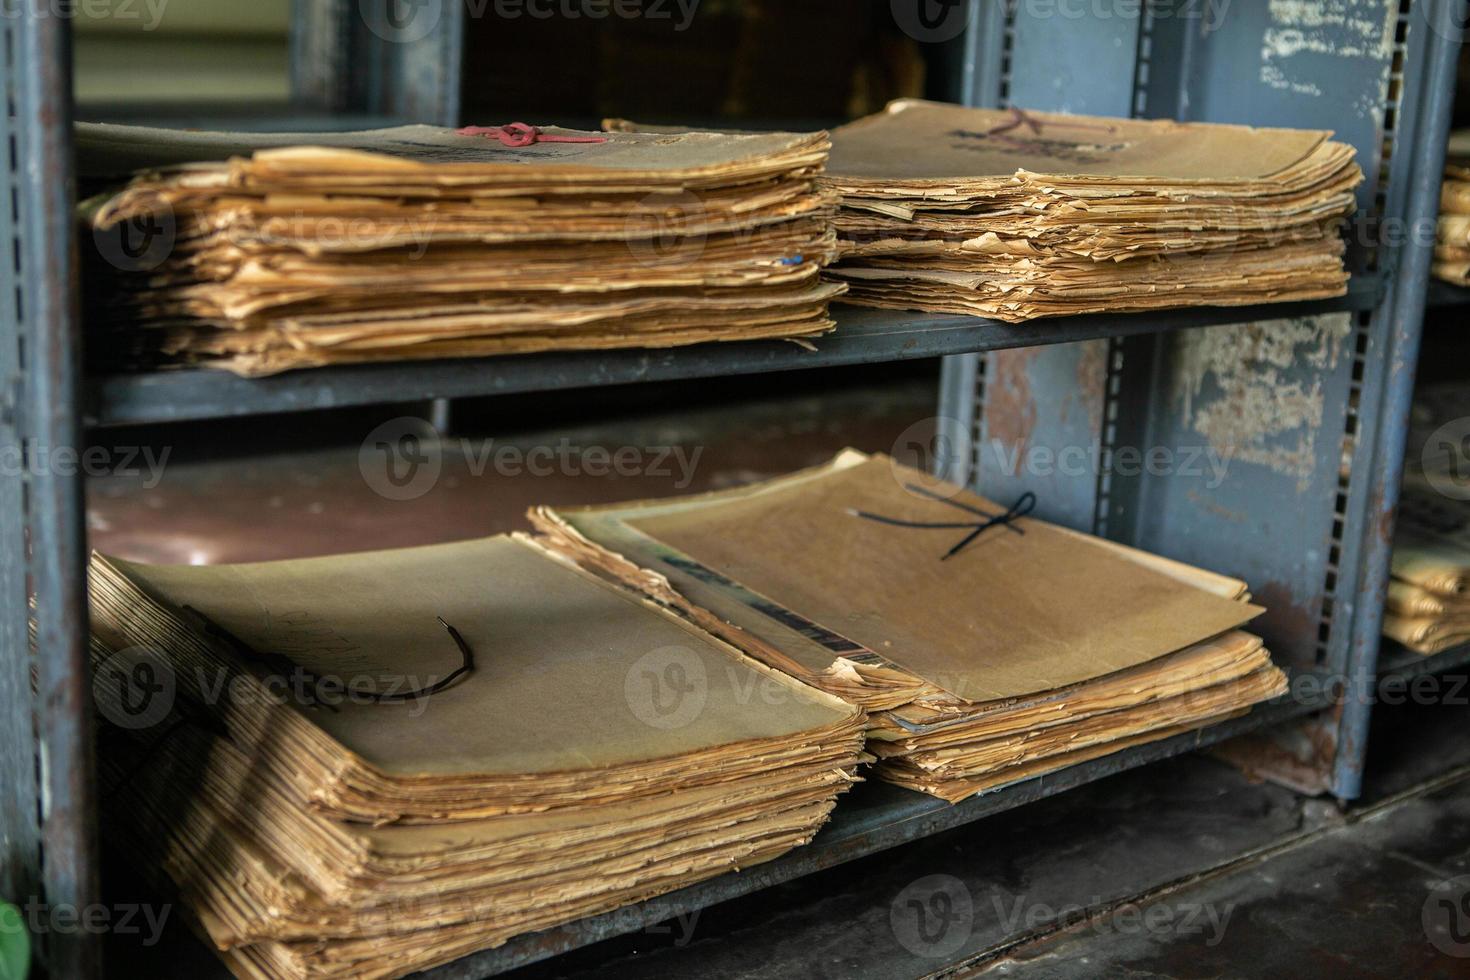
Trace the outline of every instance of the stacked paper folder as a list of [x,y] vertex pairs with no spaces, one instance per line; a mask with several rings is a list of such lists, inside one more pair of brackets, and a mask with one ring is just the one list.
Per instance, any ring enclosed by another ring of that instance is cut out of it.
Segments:
[[850,285],[849,302],[871,306],[986,316],[1013,322],[1044,316],[1196,305],[1235,305],[1336,296],[1347,288],[1339,224],[1354,208],[1354,190],[1363,178],[1351,147],[1331,140],[1328,132],[985,110],[903,99],[879,114],[836,129],[826,182],[843,196],[837,221],[842,259],[829,275]]
[[1408,437],[1404,479],[1396,522],[1383,631],[1390,638],[1419,653],[1434,654],[1470,641],[1470,498],[1470,473],[1467,469],[1465,434],[1470,431],[1470,392],[1462,382],[1425,383],[1416,388]]
[[1448,147],[1448,157],[1442,191],[1433,271],[1437,277],[1456,285],[1470,286],[1470,131],[1460,131],[1451,135]]
[[1034,520],[886,459],[848,451],[827,465],[763,484],[700,496],[576,510],[536,509],[531,519],[556,548],[591,569],[641,591],[773,667],[870,711],[869,743],[880,778],[952,801],[1073,764],[1226,719],[1285,691],[1285,679],[1257,638],[1238,629],[1263,610],[1249,603],[1244,583]]
[[1419,653],[1434,654],[1470,641],[1470,506],[1463,501],[1446,498],[1429,488],[1409,485],[1402,494],[1396,527],[1383,633]]
[[831,146],[826,134],[600,134],[519,126],[458,132],[421,126],[351,134],[252,136],[83,125],[78,134],[81,171],[92,176],[136,174],[122,191],[92,198],[82,209],[98,243],[89,273],[89,348],[104,367],[196,362],[252,376],[321,365],[585,348],[664,347],[714,340],[812,337],[832,329],[826,305],[843,287],[819,281],[819,270],[835,256],[831,196],[816,185]]
[[[242,566],[152,567],[95,557],[91,581],[98,702],[117,726],[104,727],[100,754],[107,794],[104,830],[178,890],[194,924],[237,976],[252,978],[398,977],[537,931],[637,902],[717,874],[766,861],[812,838],[863,759],[861,711],[748,658],[696,626],[577,568],[526,539],[505,537],[446,546]],[[154,716],[139,696],[143,683],[171,694]]]

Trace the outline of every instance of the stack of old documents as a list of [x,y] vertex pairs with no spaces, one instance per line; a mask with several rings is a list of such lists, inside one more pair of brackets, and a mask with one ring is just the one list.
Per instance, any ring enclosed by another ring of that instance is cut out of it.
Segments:
[[633,586],[774,667],[870,711],[869,744],[881,778],[953,801],[1124,748],[1207,726],[1285,691],[1285,680],[1257,638],[1238,629],[1262,611],[1248,602],[1244,583],[1026,518],[1024,499],[1010,510],[886,459],[848,451],[826,466],[741,489],[679,499],[567,511],[536,510],[531,518],[554,546],[590,569]]
[[155,568],[97,557],[92,566],[95,674],[104,727],[100,753],[108,808],[103,824],[142,865],[172,880],[195,924],[240,977],[396,977],[446,962],[517,936],[610,910],[772,858],[812,838],[863,760],[863,712],[750,659],[696,626],[518,537],[261,565]]
[[819,269],[835,256],[831,194],[816,185],[831,146],[826,133],[760,135],[592,133],[518,126],[453,131],[420,126],[363,133],[257,136],[96,126],[79,128],[79,166],[84,176],[135,175],[123,190],[95,196],[82,208],[96,244],[89,266],[89,347],[104,367],[176,362],[208,364],[251,376],[319,365],[583,348],[663,347],[715,340],[811,337],[832,329],[826,305],[843,287],[819,281]]
[[843,195],[838,224],[842,259],[829,275],[850,285],[849,301],[862,305],[986,316],[1015,322],[1043,316],[1195,305],[1234,305],[1336,296],[1347,289],[1339,224],[1354,208],[1354,190],[1362,179],[1352,147],[1332,141],[1328,132],[1076,116],[967,108],[904,99],[876,115],[835,130],[827,183]]
[[1411,484],[1403,492],[1399,506],[1383,630],[1387,636],[1422,654],[1434,654],[1470,641],[1470,504],[1441,496],[1435,489]]
[[1443,184],[1435,253],[1434,274],[1439,278],[1459,286],[1470,286],[1470,131],[1461,131],[1451,135],[1448,150],[1449,155]]
[[1405,474],[1397,517],[1383,630],[1388,637],[1419,653],[1434,654],[1470,641],[1470,466],[1466,438],[1470,431],[1470,393],[1460,381],[1422,384],[1415,392],[1405,463]]

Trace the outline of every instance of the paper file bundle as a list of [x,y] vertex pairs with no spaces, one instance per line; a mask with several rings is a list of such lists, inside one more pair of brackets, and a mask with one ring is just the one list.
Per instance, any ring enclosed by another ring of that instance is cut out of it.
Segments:
[[1460,131],[1450,134],[1438,222],[1433,272],[1438,278],[1459,286],[1470,286],[1470,131]]
[[[620,908],[724,872],[759,864],[811,839],[863,760],[862,710],[750,659],[708,633],[631,593],[595,578],[528,539],[502,537],[441,546],[252,565],[193,567],[144,566],[95,556],[91,576],[97,699],[106,718],[99,749],[108,836],[162,887],[177,890],[197,930],[241,978],[401,977],[503,943],[510,937]],[[171,691],[154,718],[118,710],[138,699],[128,685],[144,675]],[[746,696],[774,686],[777,697]]]
[[848,451],[823,467],[753,486],[692,497],[581,509],[536,509],[531,518],[552,546],[603,576],[631,585],[772,667],[869,710],[869,742],[879,778],[952,801],[1228,718],[1286,691],[1286,679],[1257,638],[1239,628],[1264,610],[1251,604],[1243,582],[1034,520],[883,458]]
[[1464,436],[1470,411],[1470,399],[1462,382],[1422,383],[1415,391],[1405,464],[1405,474],[1396,518],[1391,567],[1383,626],[1384,635],[1419,653],[1431,656],[1470,641],[1470,504],[1466,498],[1470,478]]
[[827,134],[605,134],[525,127],[455,131],[419,126],[363,133],[255,136],[82,125],[77,136],[82,174],[129,179],[124,189],[95,195],[82,208],[97,244],[88,266],[88,348],[100,370],[198,363],[253,377],[302,367],[576,349],[673,346],[716,340],[813,337],[833,329],[827,307],[843,286],[819,281],[819,270],[836,255],[832,195],[816,184],[830,149]]
[[1192,305],[1236,305],[1333,297],[1347,289],[1339,225],[1354,210],[1354,191],[1362,179],[1352,147],[1331,140],[1327,132],[967,108],[903,99],[881,113],[836,129],[826,183],[840,194],[841,260],[828,274],[851,288],[846,301],[862,305],[983,316],[1014,322],[1045,316],[1145,310]]
[[[698,496],[531,514],[541,537],[509,536],[447,545],[248,565],[153,567],[94,555],[90,590],[107,832],[160,887],[176,890],[196,927],[238,976],[252,978],[397,977],[774,858],[812,839],[867,762],[879,779],[952,802],[1233,717],[1285,691],[1286,678],[1245,625],[1260,613],[1240,581],[1031,519],[1025,498],[1008,509],[881,457],[846,451],[826,465],[755,485]],[[152,717],[128,710],[143,672],[170,695]]]

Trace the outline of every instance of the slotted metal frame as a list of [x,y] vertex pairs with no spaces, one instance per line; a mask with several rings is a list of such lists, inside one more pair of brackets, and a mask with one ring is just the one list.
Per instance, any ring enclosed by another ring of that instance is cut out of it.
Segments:
[[[37,463],[57,448],[81,446],[81,372],[70,113],[71,75],[69,23],[30,6],[16,17],[15,0],[6,0],[5,31],[9,205],[4,211],[6,259],[0,271],[0,363],[4,384],[0,429],[8,464],[0,483],[0,532],[6,547],[0,685],[5,732],[0,814],[0,883],[18,899],[80,909],[97,900],[99,884],[86,616],[84,490],[80,478]],[[93,977],[100,970],[100,937],[85,930],[46,933],[36,938],[53,977]],[[27,634],[28,618],[34,621],[34,655]],[[28,612],[27,591],[35,596],[34,613]]]
[[[1317,682],[1230,723],[1020,783],[954,807],[887,787],[864,787],[813,845],[746,874],[725,876],[635,909],[522,939],[438,971],[445,979],[493,973],[947,828],[1148,762],[1309,716],[1331,749],[1313,762],[1324,787],[1347,799],[1356,795],[1371,708],[1370,697],[1338,697],[1338,686],[1368,688],[1379,671],[1378,634],[1415,358],[1425,302],[1429,253],[1421,244],[1381,250],[1376,264],[1362,263],[1349,297],[1335,303],[1060,320],[1014,327],[978,319],[839,310],[844,332],[814,355],[789,345],[729,345],[680,351],[424,365],[392,371],[329,370],[255,382],[190,372],[83,381],[71,161],[70,25],[39,0],[3,1],[5,126],[10,204],[0,219],[0,457],[30,462],[55,447],[79,447],[87,426],[243,415],[509,391],[543,390],[946,355],[940,385],[940,410],[971,434],[966,452],[943,461],[950,476],[991,488],[976,450],[1004,411],[999,395],[1016,375],[997,352],[1045,343],[1048,365],[1030,397],[1048,411],[1085,364],[1075,342],[1092,344],[1085,390],[1099,410],[1069,428],[1056,414],[1055,438],[1096,443],[1103,452],[1130,439],[1179,438],[1179,420],[1158,393],[1181,328],[1285,317],[1352,316],[1349,361],[1333,361],[1337,388],[1314,466],[1345,474],[1340,491],[1303,503],[1257,473],[1256,523],[1273,510],[1306,513],[1331,554],[1294,580],[1314,579],[1301,623],[1268,623],[1273,645],[1296,653],[1285,659],[1295,678]],[[85,531],[82,478],[22,464],[0,472],[0,534],[8,558],[0,570],[0,726],[0,898],[82,907],[99,899],[90,691],[86,658]],[[969,5],[964,88],[972,102],[1207,118],[1231,93],[1230,58],[1219,57],[1223,40],[1183,33],[1144,12],[1135,23],[1029,22],[1014,3],[979,0]],[[298,9],[294,75],[304,104],[328,110],[455,122],[463,4],[440,0],[433,31],[395,40],[362,28],[357,0],[302,1]],[[1413,223],[1433,220],[1465,0],[1354,0],[1354,6],[1406,17],[1408,32],[1395,59],[1399,97],[1389,141],[1366,148],[1376,164],[1386,144],[1394,167],[1372,201],[1382,215]],[[1167,538],[1150,532],[1150,514],[1178,512],[1174,491],[1117,478],[1107,468],[1047,490],[1056,517],[1189,559],[1212,550],[1254,581],[1262,567],[1241,564],[1219,521],[1169,524]],[[101,974],[97,937],[81,932],[41,936],[41,954],[52,976],[88,980]],[[1382,667],[1405,674],[1464,665],[1465,653],[1424,660],[1390,657]],[[1057,89],[1057,64],[1080,75]],[[1296,124],[1321,128],[1335,120],[1303,117]]]

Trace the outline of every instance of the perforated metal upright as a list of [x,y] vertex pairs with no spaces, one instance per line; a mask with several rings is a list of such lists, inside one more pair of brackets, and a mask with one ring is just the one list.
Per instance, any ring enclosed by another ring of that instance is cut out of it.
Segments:
[[[13,900],[80,907],[96,900],[98,886],[91,730],[91,696],[86,659],[83,493],[81,479],[45,462],[59,449],[80,447],[82,402],[75,246],[73,234],[75,188],[71,147],[69,25],[43,4],[23,8],[7,0],[3,26],[5,45],[7,205],[1,209],[0,320],[0,529],[5,551],[0,576],[0,725],[5,726],[0,745],[0,889]],[[37,936],[53,976],[88,978],[99,971],[98,937],[79,930]],[[27,637],[28,591],[34,594],[35,654]]]
[[[1357,796],[1370,709],[1391,533],[1427,277],[1443,151],[1465,11],[1462,0],[1344,0],[1326,16],[1317,6],[1233,3],[1216,14],[1205,5],[1150,3],[1128,16],[1125,3],[1095,7],[1017,3],[988,5],[970,38],[971,98],[975,104],[1324,129],[1356,147],[1366,178],[1350,233],[1349,262],[1358,283],[1374,283],[1376,300],[1367,310],[966,356],[946,364],[940,412],[968,435],[969,458],[949,463],[982,491],[1005,500],[1026,489],[1038,492],[1041,512],[1053,520],[1241,577],[1270,611],[1255,624],[1282,665],[1322,669],[1343,692],[1337,707],[1299,726],[1273,732],[1260,763],[1300,788]],[[1100,465],[1063,470],[1054,454],[1066,448]],[[1048,465],[1026,465],[1039,446]]]
[[[29,922],[58,912],[63,919],[99,900],[96,799],[87,643],[85,488],[74,456],[84,445],[84,416],[96,393],[84,388],[78,313],[70,6],[40,0],[1,0],[6,108],[0,134],[7,169],[6,206],[0,209],[0,468],[0,823],[0,900],[21,904]],[[399,0],[385,2],[404,16],[373,18],[358,0],[301,0],[298,5],[294,75],[303,108],[380,114],[413,121],[449,123],[456,112],[463,5],[453,0],[419,0],[398,9]],[[92,929],[44,928],[34,936],[40,958],[53,978],[87,980],[101,975],[100,938]]]

